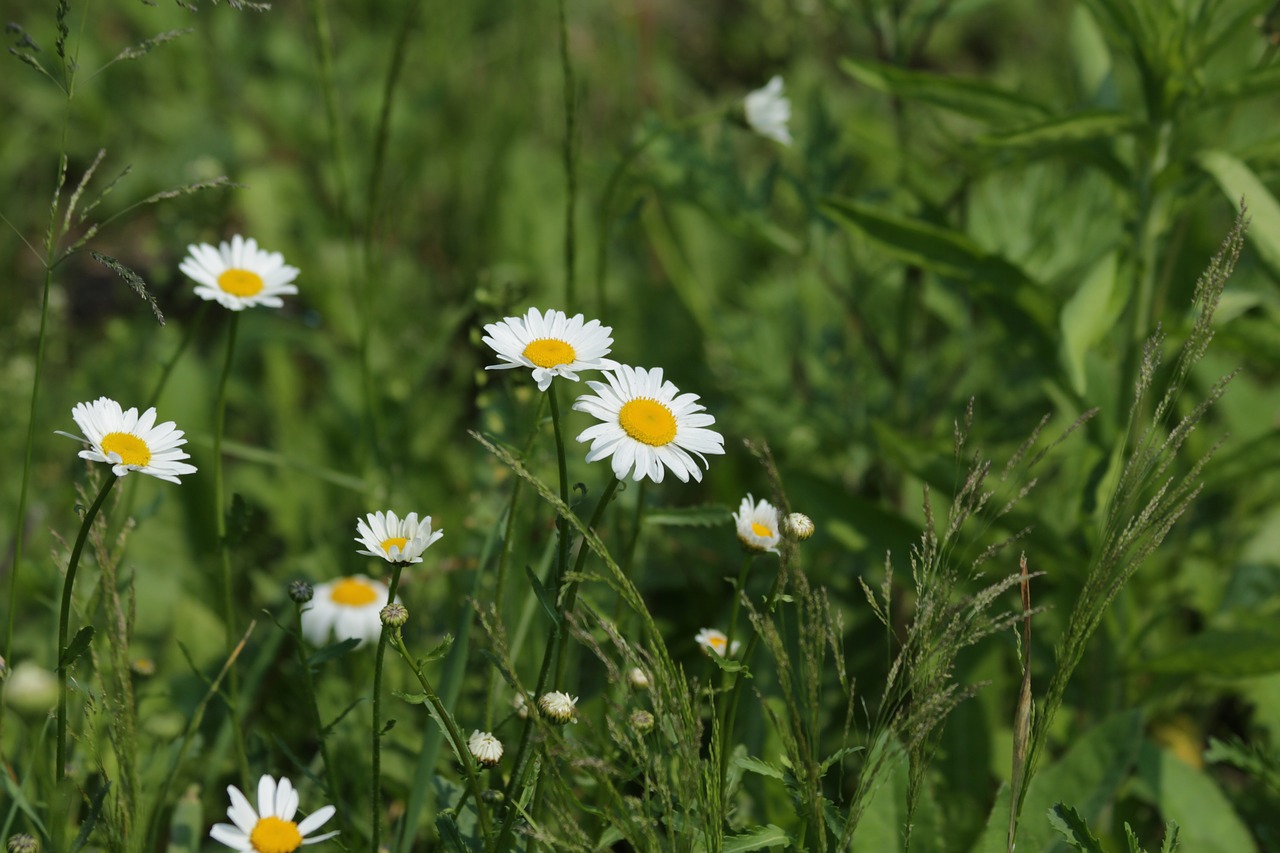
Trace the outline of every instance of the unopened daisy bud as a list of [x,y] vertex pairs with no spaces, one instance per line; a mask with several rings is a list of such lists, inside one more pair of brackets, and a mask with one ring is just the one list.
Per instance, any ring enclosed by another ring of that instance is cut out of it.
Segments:
[[502,791],[493,789],[485,789],[481,795],[481,799],[487,803],[496,804],[504,802],[505,798]]
[[539,707],[545,717],[555,723],[562,724],[575,721],[576,705],[578,698],[563,692],[556,691],[544,694],[539,700]]
[[649,712],[645,710],[634,710],[630,716],[629,720],[632,727],[639,733],[643,735],[652,730],[655,720],[654,716]]
[[8,677],[9,671],[7,664],[4,658],[0,655],[0,682],[2,682]]
[[39,844],[37,839],[32,835],[25,833],[19,833],[9,837],[7,844],[7,850],[11,853],[38,853],[39,849]]
[[474,730],[468,741],[468,750],[479,765],[486,768],[491,768],[497,765],[503,756],[503,747],[500,741],[491,733]]
[[512,697],[511,702],[516,714],[519,719],[524,720],[528,719],[530,708],[527,697],[522,693],[517,693]]
[[648,688],[651,683],[648,674],[642,669],[638,667],[633,667],[628,671],[627,676],[628,681],[633,688],[641,690]]
[[314,586],[305,580],[296,580],[291,582],[288,588],[289,597],[297,604],[303,604],[311,601],[314,596]]
[[4,701],[19,714],[33,717],[45,714],[56,706],[59,694],[58,681],[54,674],[30,661],[24,661],[15,666],[5,685]]
[[784,521],[784,530],[788,537],[796,541],[804,541],[811,537],[816,529],[814,522],[805,514],[794,512],[787,515]]
[[382,624],[393,627],[398,627],[402,626],[407,622],[408,616],[408,611],[402,604],[396,603],[385,605],[380,612],[380,617]]

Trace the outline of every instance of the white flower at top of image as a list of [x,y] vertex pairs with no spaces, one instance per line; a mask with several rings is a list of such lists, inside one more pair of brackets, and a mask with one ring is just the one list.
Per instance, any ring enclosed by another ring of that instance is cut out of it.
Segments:
[[[695,641],[707,651],[712,652],[723,658],[726,654],[726,648],[728,644],[728,637],[722,632],[715,629],[702,628],[695,636]],[[734,640],[731,648],[728,648],[728,656],[735,656],[741,647],[740,641]]]
[[310,834],[322,826],[337,812],[334,805],[324,805],[299,822],[293,821],[299,806],[299,797],[288,777],[281,777],[278,784],[272,776],[263,774],[258,782],[258,806],[255,810],[244,793],[234,786],[228,786],[227,790],[231,803],[226,814],[233,824],[217,823],[210,830],[210,838],[233,850],[254,853],[292,853],[302,846],[319,843],[338,835],[338,830],[314,836]]
[[495,351],[503,363],[486,366],[486,369],[530,368],[539,391],[546,391],[555,376],[578,382],[577,372],[587,370],[602,370],[611,368],[615,363],[606,357],[612,344],[611,327],[601,325],[597,319],[585,323],[582,313],[569,318],[563,311],[549,310],[544,314],[531,307],[524,317],[508,317],[499,322],[484,325],[486,335],[481,339]]
[[[646,369],[620,365],[605,374],[606,382],[588,381],[588,385],[597,395],[581,395],[572,407],[603,421],[578,434],[577,442],[592,441],[585,461],[592,462],[612,456],[612,469],[620,480],[633,472],[636,482],[648,477],[655,483],[663,481],[664,468],[668,468],[683,482],[702,479],[702,467],[708,466],[704,454],[724,454],[723,436],[707,428],[716,421],[697,401],[698,395],[690,393],[681,394],[675,384],[664,380],[662,368]],[[701,468],[693,456],[701,460]]]
[[793,142],[787,126],[790,118],[790,102],[783,94],[783,79],[775,75],[765,86],[747,94],[744,100],[744,108],[747,122],[753,131],[760,135],[785,145],[789,145]]
[[362,575],[352,575],[316,585],[313,598],[302,608],[301,625],[304,637],[314,646],[324,646],[332,636],[338,641],[354,638],[360,640],[360,646],[378,639],[382,630],[381,611],[387,600],[389,589],[385,584]]
[[356,553],[368,556],[380,557],[391,563],[422,563],[421,554],[431,545],[443,536],[443,530],[432,531],[432,516],[418,517],[417,513],[410,513],[401,520],[393,511],[372,513],[357,521],[358,536],[355,541],[365,546],[366,550],[360,550]]
[[780,538],[778,511],[766,500],[762,499],[756,503],[750,493],[741,502],[738,512],[734,513],[738,537],[743,546],[753,551],[778,553],[778,545]]
[[229,243],[223,240],[217,248],[209,244],[188,245],[188,255],[179,266],[180,270],[197,283],[195,294],[205,300],[215,300],[233,312],[260,305],[275,308],[283,307],[281,296],[298,294],[297,286],[291,284],[300,272],[297,268],[286,265],[280,252],[269,252],[259,248],[255,239],[235,235]]
[[101,396],[97,401],[77,404],[72,411],[72,418],[82,432],[82,437],[58,431],[63,435],[88,443],[91,447],[80,452],[79,457],[92,461],[108,463],[118,478],[135,471],[174,483],[180,483],[179,477],[197,472],[197,467],[181,461],[191,457],[179,447],[187,443],[183,431],[176,429],[173,421],[156,424],[156,410],[150,407],[140,416],[136,407],[124,411],[117,401]]

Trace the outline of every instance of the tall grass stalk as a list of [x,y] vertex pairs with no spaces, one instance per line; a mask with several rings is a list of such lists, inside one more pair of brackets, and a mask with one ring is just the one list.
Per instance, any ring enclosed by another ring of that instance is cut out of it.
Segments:
[[577,125],[574,71],[570,53],[569,37],[564,0],[557,0],[561,66],[563,79],[563,95],[565,111],[565,136],[563,146],[563,156],[566,179],[565,231],[564,240],[565,288],[565,309],[571,309],[575,304],[576,231],[575,227],[577,183],[576,162],[575,156]]
[[[310,662],[303,642],[302,613],[307,602],[297,602],[295,610],[294,630],[295,634],[295,645],[299,664],[303,677],[306,704],[318,739],[322,759],[324,763],[324,783],[330,802],[338,802],[338,787],[335,777],[338,765],[334,763],[321,713]],[[341,830],[350,837],[350,825],[344,809],[339,808],[336,814]]]
[[[381,741],[383,733],[382,728],[382,681],[385,651],[393,630],[384,622],[376,651],[373,684],[373,716],[371,730],[372,755],[371,784],[371,849],[375,851],[380,850],[381,830]],[[394,603],[404,563],[396,562],[392,564],[392,573],[388,588],[387,606]]]

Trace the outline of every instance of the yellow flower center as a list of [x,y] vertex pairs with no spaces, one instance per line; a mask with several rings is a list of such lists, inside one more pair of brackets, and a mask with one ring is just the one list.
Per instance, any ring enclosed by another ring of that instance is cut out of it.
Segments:
[[353,607],[367,605],[377,600],[378,596],[377,591],[368,583],[363,580],[355,578],[344,578],[336,583],[330,593],[330,600],[336,604]]
[[677,431],[677,422],[669,408],[663,404],[649,398],[636,398],[623,405],[619,413],[619,422],[624,431],[632,438],[647,445],[658,447],[668,444],[675,438]]
[[751,530],[756,536],[764,538],[772,538],[773,532],[766,526],[757,522],[751,522]]
[[555,339],[538,339],[528,344],[523,351],[523,355],[537,366],[543,368],[550,368],[571,363],[576,360],[576,353],[573,347],[563,341]]
[[398,547],[403,551],[409,540],[404,537],[392,537],[381,541],[382,550],[390,556],[391,548]]
[[242,269],[232,268],[224,271],[218,276],[217,281],[220,288],[229,294],[239,297],[248,297],[256,295],[262,291],[265,285],[261,276],[254,272]]
[[276,817],[268,816],[259,819],[250,834],[249,840],[254,851],[261,853],[294,853],[302,844],[302,838],[294,822],[286,821]]
[[131,434],[120,432],[112,432],[103,437],[100,443],[105,454],[115,453],[119,455],[123,464],[133,466],[147,466],[151,459],[152,454],[145,441]]
[[706,639],[711,648],[723,656],[727,643],[727,639],[719,636],[713,636]]

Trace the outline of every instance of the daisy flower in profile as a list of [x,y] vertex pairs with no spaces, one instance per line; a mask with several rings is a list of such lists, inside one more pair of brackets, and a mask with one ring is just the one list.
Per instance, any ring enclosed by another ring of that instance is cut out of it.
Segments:
[[592,442],[585,461],[592,462],[611,456],[613,472],[621,480],[634,470],[634,480],[639,481],[647,476],[655,483],[663,481],[664,468],[668,468],[682,481],[701,480],[702,471],[694,456],[706,467],[705,454],[723,454],[723,436],[707,428],[716,421],[697,401],[699,396],[691,393],[681,394],[673,383],[664,380],[662,368],[647,369],[618,364],[613,370],[604,373],[607,382],[591,381],[587,383],[597,396],[583,395],[573,404],[573,409],[585,412],[603,421],[578,434],[577,442]]
[[778,544],[780,540],[779,522],[777,510],[766,500],[755,501],[750,493],[741,502],[738,512],[734,513],[738,537],[743,546],[752,551],[778,553]]
[[381,611],[387,600],[389,589],[385,584],[362,575],[352,575],[317,585],[312,599],[301,612],[301,625],[304,636],[312,645],[321,646],[327,643],[331,634],[339,641],[355,637],[363,645],[378,638],[382,630]]
[[744,109],[747,122],[753,131],[760,135],[788,146],[793,142],[787,126],[790,118],[790,102],[783,94],[783,79],[776,75],[762,88],[751,92],[744,98]]
[[[709,653],[714,653],[723,658],[726,654],[726,648],[728,644],[728,638],[723,632],[714,629],[702,628],[695,636],[695,641]],[[736,655],[742,645],[736,639],[728,650],[729,657]]]
[[612,344],[611,327],[601,325],[597,319],[585,323],[582,313],[570,318],[562,311],[549,310],[544,314],[532,307],[523,318],[507,317],[500,322],[484,325],[486,335],[481,339],[494,350],[503,363],[488,365],[486,369],[530,368],[539,391],[546,391],[554,377],[559,376],[578,382],[577,372],[585,370],[603,370],[613,368],[614,362],[606,357]]
[[302,846],[321,842],[338,835],[338,830],[318,835],[309,835],[326,823],[336,812],[334,805],[324,805],[299,822],[293,820],[299,805],[298,795],[288,777],[281,777],[278,784],[272,776],[263,774],[258,782],[258,809],[254,809],[245,795],[236,786],[228,786],[227,790],[231,803],[226,814],[233,824],[217,823],[210,829],[210,838],[234,850],[261,853],[292,853]]
[[189,458],[188,454],[178,448],[187,443],[183,431],[176,429],[173,421],[156,424],[156,410],[150,407],[140,417],[136,408],[124,410],[117,401],[104,397],[90,403],[79,403],[72,409],[72,418],[84,435],[60,434],[88,443],[91,447],[80,452],[79,457],[92,461],[109,463],[118,478],[136,471],[167,481],[180,484],[179,476],[196,473],[197,467],[181,461]]
[[504,752],[502,743],[491,733],[474,730],[468,741],[468,750],[479,765],[486,768],[492,768],[500,762]]
[[425,516],[420,520],[417,513],[410,513],[401,520],[393,511],[372,513],[357,521],[358,536],[355,541],[365,546],[366,550],[360,550],[356,553],[368,556],[380,557],[391,563],[422,563],[421,554],[432,544],[443,536],[443,531],[432,531],[432,516]]
[[205,300],[215,300],[233,312],[260,305],[275,308],[283,307],[281,296],[298,294],[297,287],[291,283],[300,274],[297,268],[286,265],[281,254],[260,249],[254,239],[235,235],[229,244],[225,240],[216,248],[210,244],[188,245],[188,255],[179,266],[180,270],[196,282],[195,294]]

